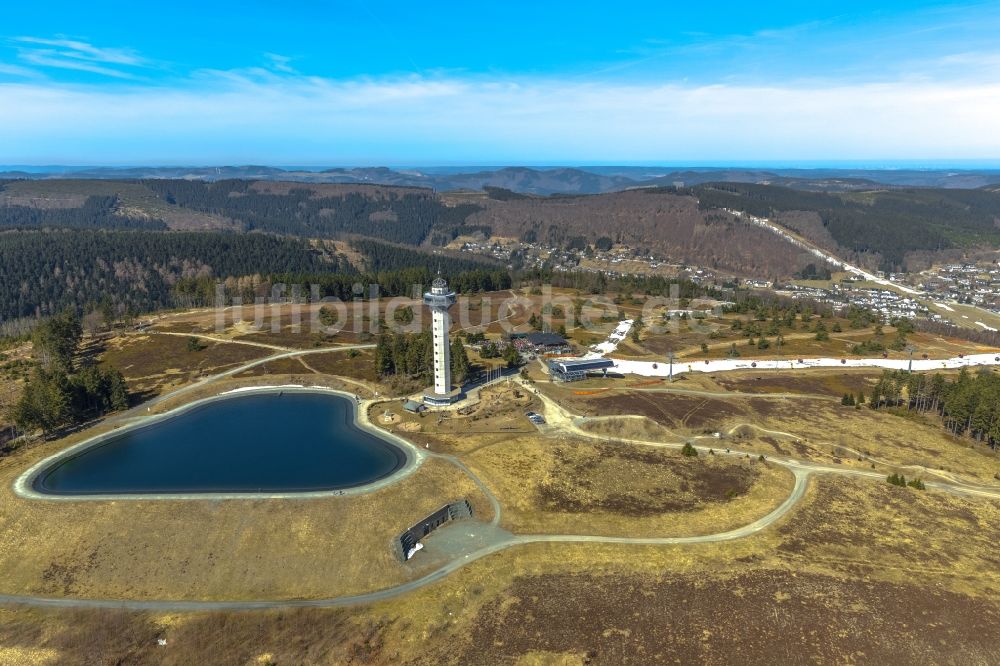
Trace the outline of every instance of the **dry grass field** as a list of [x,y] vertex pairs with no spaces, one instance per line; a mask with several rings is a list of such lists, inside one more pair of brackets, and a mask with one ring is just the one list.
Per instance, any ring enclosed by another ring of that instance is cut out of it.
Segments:
[[[871,468],[874,458],[879,470],[888,469],[886,465],[916,465],[955,474],[974,482],[995,483],[1000,469],[1000,456],[984,445],[950,435],[930,416],[844,407],[834,400],[818,398],[809,399],[737,397],[707,397],[637,389],[587,393],[539,383],[538,387],[576,414],[592,417],[623,415],[643,416],[667,431],[676,442],[686,436],[718,432],[723,435],[720,445],[762,453],[783,455],[850,466]],[[597,419],[587,427],[593,432],[611,435],[614,428],[641,428],[654,433],[657,427],[618,423],[595,425],[601,422]]]
[[[233,307],[221,312],[222,331],[217,330],[220,313],[213,309],[201,309],[165,314],[155,318],[155,328],[164,332],[205,334],[222,339],[233,339],[296,349],[304,349],[335,344],[357,344],[371,341],[369,336],[378,332],[378,323],[381,318],[391,327],[399,325],[391,313],[410,307],[418,322],[430,323],[430,313],[420,300],[399,297],[370,301],[346,302],[337,307],[320,303],[292,305],[286,304],[244,305],[241,310]],[[500,335],[503,331],[501,320],[507,321],[510,328],[524,329],[532,312],[541,313],[541,296],[522,295],[521,300],[508,307],[508,303],[515,294],[509,290],[460,297],[460,303],[452,309],[452,334],[462,330],[485,330]],[[313,319],[325,305],[337,312],[337,321],[331,326],[340,331],[328,336]]]
[[1000,504],[830,477],[815,478],[800,509],[778,526],[741,541],[693,546],[650,546],[538,544],[519,547],[473,563],[441,581],[399,598],[373,605],[345,609],[168,614],[115,611],[0,610],[0,653],[8,662],[36,664],[186,664],[201,661],[209,650],[234,664],[281,664],[370,663],[445,664],[485,663],[644,664],[662,660],[709,664],[836,663],[995,663],[1000,657],[1000,584],[995,551],[984,528],[1000,521]]
[[148,397],[160,394],[189,383],[201,377],[213,374],[265,356],[270,352],[265,349],[244,345],[199,340],[204,347],[196,351],[188,349],[188,338],[173,335],[137,334],[116,337],[102,344],[103,349],[98,356],[102,365],[116,368],[123,373],[131,392]]
[[490,485],[504,507],[502,525],[516,533],[559,533],[625,536],[678,536],[716,533],[747,524],[770,512],[788,496],[792,486],[792,475],[782,468],[753,461],[733,461],[706,455],[691,459],[681,455],[679,451],[624,444],[597,443],[581,440],[544,438],[535,434],[510,438],[477,448],[463,458],[473,471]]

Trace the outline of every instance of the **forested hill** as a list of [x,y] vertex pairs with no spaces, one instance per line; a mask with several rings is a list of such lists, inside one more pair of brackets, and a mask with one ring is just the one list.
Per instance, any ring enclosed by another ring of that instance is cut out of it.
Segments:
[[228,297],[239,295],[251,302],[255,296],[267,296],[272,283],[321,284],[325,295],[351,298],[354,283],[378,283],[387,295],[409,295],[413,284],[427,284],[439,268],[459,290],[470,291],[510,287],[510,278],[505,268],[487,260],[472,260],[441,253],[432,254],[364,239],[353,241],[354,249],[370,259],[362,274],[329,244],[257,233],[116,231],[70,230],[0,231],[0,321],[54,314],[69,306],[81,313],[99,307],[133,315],[167,307],[213,305],[216,282],[226,283]]
[[[263,233],[317,240],[367,238],[394,246],[419,247],[426,251],[466,234],[509,238],[566,248],[581,248],[603,238],[626,245],[635,251],[744,276],[777,279],[795,274],[814,259],[774,234],[724,210],[737,210],[771,218],[835,253],[870,268],[919,270],[931,261],[952,260],[961,248],[1000,245],[1000,193],[995,189],[879,189],[838,192],[813,192],[770,185],[711,183],[689,187],[652,187],[605,194],[570,196],[529,196],[491,187],[488,191],[439,194],[429,189],[368,184],[340,184],[237,180],[197,181],[153,179],[125,181],[95,180],[0,181],[0,229],[166,229],[173,231],[226,229],[238,233]],[[369,256],[370,270],[383,270],[384,248]]]
[[52,314],[69,305],[80,310],[110,300],[119,311],[144,312],[171,305],[172,287],[181,278],[207,275],[222,277],[300,271],[338,270],[337,258],[325,257],[303,240],[286,239],[260,234],[75,230],[71,231],[11,231],[0,233],[0,320]]
[[[772,217],[782,222],[782,213],[805,212],[816,214],[829,237],[841,248],[857,254],[878,255],[880,267],[886,270],[897,270],[906,268],[907,255],[917,252],[929,253],[976,244],[1000,245],[1000,193],[988,188],[971,190],[913,189],[895,189],[842,193],[805,192],[776,186],[727,183],[704,184],[686,190],[698,198],[700,208],[706,212],[723,208],[743,211],[759,217]],[[817,241],[822,240],[816,232],[805,227],[797,230]]]
[[93,195],[87,197],[82,206],[69,208],[42,208],[22,205],[0,206],[0,229],[63,228],[98,229],[133,229],[164,230],[168,227],[162,220],[153,219],[148,216],[134,216],[122,211],[120,199],[116,195],[107,196]]
[[430,190],[376,188],[369,191],[349,191],[330,195],[315,187],[290,186],[278,189],[241,180],[230,180],[208,183],[193,181],[148,180],[142,184],[161,196],[166,203],[226,217],[240,222],[246,231],[261,231],[315,238],[335,238],[350,234],[363,235],[399,243],[419,245],[427,239],[433,229],[444,231],[463,225],[466,217],[478,207],[471,205],[447,206]]

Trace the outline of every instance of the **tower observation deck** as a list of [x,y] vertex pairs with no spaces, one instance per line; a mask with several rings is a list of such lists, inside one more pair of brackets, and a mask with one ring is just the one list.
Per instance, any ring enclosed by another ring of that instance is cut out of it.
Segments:
[[446,281],[440,276],[433,281],[430,291],[424,293],[423,301],[431,310],[432,318],[433,373],[434,379],[433,391],[424,395],[425,401],[434,404],[447,404],[453,402],[458,395],[452,390],[450,358],[450,343],[448,334],[450,327],[450,317],[448,310],[456,301],[456,294],[449,289]]

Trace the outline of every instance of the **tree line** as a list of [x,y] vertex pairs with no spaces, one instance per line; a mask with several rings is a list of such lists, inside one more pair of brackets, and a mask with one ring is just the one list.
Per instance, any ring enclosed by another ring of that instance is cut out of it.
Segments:
[[11,410],[11,416],[19,429],[29,433],[39,429],[46,433],[114,411],[127,409],[129,405],[129,393],[124,377],[114,368],[101,369],[90,361],[77,366],[75,360],[82,335],[82,325],[76,314],[68,310],[41,323],[35,330],[32,338],[35,357],[39,364],[33,371],[22,394]]
[[706,297],[716,298],[725,297],[725,293],[713,287],[698,284],[684,278],[673,278],[657,275],[611,275],[601,272],[579,271],[555,271],[544,268],[533,268],[520,273],[521,280],[536,285],[550,285],[554,287],[575,289],[593,294],[622,293],[636,292],[653,296],[670,297],[675,296],[681,299],[690,299]]
[[452,274],[482,270],[498,269],[501,267],[494,261],[485,257],[467,256],[461,257],[445,254],[432,254],[415,249],[364,238],[350,240],[349,245],[355,250],[364,256],[364,267],[369,272],[383,272],[418,266],[427,266],[434,269],[440,268],[444,272]]
[[958,326],[946,321],[927,319],[918,319],[913,322],[915,330],[930,334],[967,340],[981,345],[993,347],[1000,347],[1000,332],[981,329],[972,329]]
[[950,380],[940,374],[921,374],[902,371],[885,371],[872,391],[869,401],[870,407],[874,409],[893,407],[935,414],[941,417],[943,426],[956,435],[967,434],[976,440],[984,442],[995,449],[1000,445],[1000,376],[986,369],[973,373],[964,367],[955,379]]
[[[274,284],[302,284],[307,295],[309,284],[320,284],[322,295],[348,300],[354,297],[354,284],[380,284],[381,295],[409,295],[413,285],[428,285],[439,265],[455,289],[464,293],[509,289],[512,278],[506,270],[491,264],[447,256],[439,256],[373,242],[360,243],[362,250],[376,254],[376,264],[387,269],[360,274],[344,257],[310,245],[307,241],[264,234],[242,234],[222,232],[74,231],[35,230],[0,232],[0,318],[3,322],[54,315],[69,306],[81,313],[99,309],[113,315],[138,314],[168,307],[211,306],[215,301],[216,282],[223,283],[228,301],[237,295],[249,303],[258,295],[267,295]],[[24,327],[17,326],[11,333],[21,333]]]
[[0,233],[0,320],[53,315],[68,306],[80,311],[109,297],[118,311],[145,312],[171,306],[175,283],[185,278],[208,277],[215,279],[259,273],[278,273],[294,271],[317,272],[327,269],[331,263],[305,241],[262,234],[85,230],[69,231],[12,231]]
[[[429,383],[433,381],[433,339],[430,329],[413,334],[383,332],[378,338],[375,354],[376,373],[381,378],[399,377]],[[469,376],[471,365],[461,339],[457,337],[450,342],[451,373],[453,382],[457,385],[462,385]]]
[[[377,273],[360,273],[351,268],[341,272],[304,273],[295,272],[248,276],[222,280],[209,276],[180,279],[176,284],[174,302],[191,307],[203,307],[215,304],[217,284],[222,286],[224,304],[231,305],[236,297],[246,304],[253,304],[258,297],[264,298],[273,295],[275,287],[281,285],[284,289],[280,296],[289,299],[296,291],[304,303],[312,298],[312,288],[316,286],[320,298],[335,298],[345,301],[360,299],[367,300],[373,297],[419,297],[438,274],[428,266],[415,267]],[[456,292],[468,294],[477,292],[509,289],[512,283],[510,274],[501,270],[475,270],[455,273],[441,272]]]

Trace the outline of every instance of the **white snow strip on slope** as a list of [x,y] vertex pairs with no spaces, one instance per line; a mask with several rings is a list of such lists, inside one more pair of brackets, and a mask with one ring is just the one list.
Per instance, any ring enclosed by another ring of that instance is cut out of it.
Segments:
[[255,391],[264,389],[268,390],[275,389],[282,389],[303,388],[303,385],[299,384],[289,384],[285,385],[268,385],[256,386],[238,387],[222,393],[227,394],[251,391]]
[[885,286],[891,286],[911,295],[920,295],[920,291],[887,280],[848,263],[795,237],[784,229],[766,218],[761,218],[738,211],[725,209],[739,217],[744,218],[756,225],[764,228],[776,234],[791,243],[809,252],[815,256],[837,267],[860,276],[869,281]]
[[[774,360],[726,359],[674,364],[674,375],[686,372],[721,372],[737,370],[759,370],[778,369],[789,370],[824,367],[877,368],[904,370],[909,367],[909,359],[864,358],[860,359],[812,358],[813,359]],[[985,365],[1000,365],[1000,354],[974,354],[962,358],[940,359],[913,359],[912,366],[913,371],[948,369]],[[652,377],[667,377],[669,372],[669,363],[659,362],[613,359],[616,370],[623,373]]]
[[620,341],[627,336],[633,324],[633,320],[627,319],[619,322],[615,329],[604,342],[599,343],[591,347],[592,353],[586,355],[585,358],[597,358],[614,351],[617,347]]
[[934,305],[945,310],[950,312],[954,312],[953,308],[945,304],[937,302],[934,302]]
[[995,332],[999,329],[992,327],[982,322],[976,320],[975,324],[989,331]]
[[[973,366],[1000,365],[1000,353],[966,355],[949,359],[912,359],[912,367],[909,359],[863,358],[859,359],[821,358],[786,359],[782,360],[724,359],[683,362],[675,362],[673,374],[677,375],[686,372],[723,372],[737,370],[762,370],[775,369],[790,370],[826,367],[877,368],[905,370],[911,367],[915,371],[950,369]],[[668,361],[639,361],[611,358],[620,373],[651,377],[668,377],[670,370]],[[610,351],[598,351],[609,347],[612,352],[618,343],[628,332],[632,326],[633,320],[622,320],[606,342],[596,345],[582,358],[591,359],[606,357]],[[980,322],[976,322],[985,328],[991,328]]]

